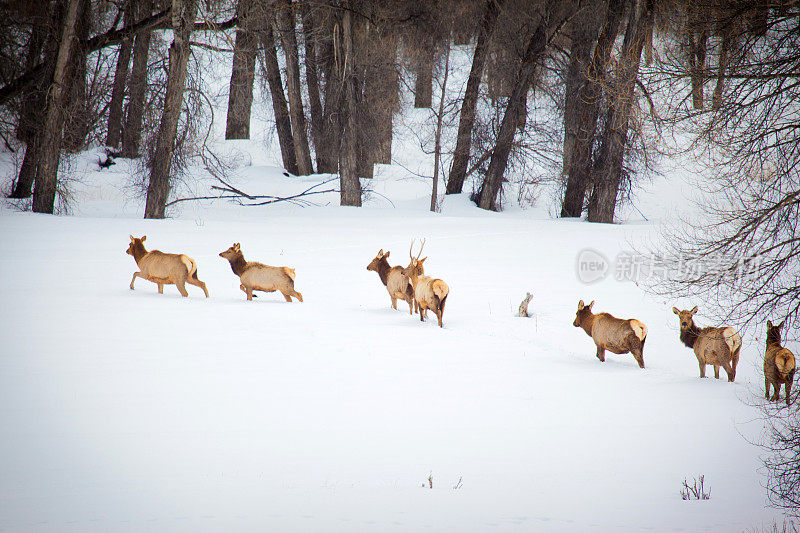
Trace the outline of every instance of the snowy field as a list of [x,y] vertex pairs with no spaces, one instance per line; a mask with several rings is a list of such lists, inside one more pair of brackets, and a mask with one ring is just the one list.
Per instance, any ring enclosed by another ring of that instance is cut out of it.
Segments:
[[[535,210],[492,214],[477,210],[463,197],[448,198],[440,215],[425,212],[427,184],[379,178],[374,185],[395,198],[396,208],[387,208],[377,196],[366,208],[275,206],[255,209],[212,202],[185,208],[169,221],[143,221],[135,214],[140,205],[119,202],[126,161],[88,177],[81,190],[80,218],[43,216],[0,210],[0,292],[2,296],[0,381],[0,531],[640,531],[754,531],[772,523],[776,513],[766,508],[758,448],[750,444],[762,435],[757,409],[748,406],[761,387],[761,341],[746,338],[736,383],[699,378],[695,355],[680,343],[672,305],[687,307],[701,302],[658,302],[631,283],[609,279],[587,286],[576,279],[575,257],[589,247],[611,257],[658,230],[655,224],[592,225],[578,221],[554,220]],[[451,285],[443,329],[393,309],[377,275],[364,268],[380,248],[391,250],[390,262],[407,264],[411,238],[426,238],[427,271]],[[630,355],[608,355],[604,365],[595,358],[592,339],[571,324],[580,298],[618,316],[640,318],[650,327],[642,371]],[[184,300],[171,285],[159,296],[154,284],[138,279],[135,292],[127,288],[136,264],[125,252],[131,235],[147,234],[148,249],[186,253],[195,259],[212,297],[191,286]],[[287,303],[272,293],[247,303],[227,262],[216,254],[239,241],[247,259],[294,267],[305,303]],[[271,168],[253,166],[241,177],[248,188],[288,192],[308,186]],[[681,501],[681,480],[703,473],[712,492],[710,501]],[[527,290],[534,294],[529,320],[512,316]]]

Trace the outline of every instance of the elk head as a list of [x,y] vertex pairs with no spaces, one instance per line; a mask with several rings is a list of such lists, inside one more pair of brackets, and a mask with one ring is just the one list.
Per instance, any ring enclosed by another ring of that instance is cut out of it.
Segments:
[[776,326],[768,319],[767,326],[767,344],[768,346],[772,344],[779,345],[781,344],[781,330],[783,326],[783,322]]
[[587,318],[592,315],[591,309],[594,303],[594,300],[587,305],[584,304],[583,299],[578,302],[577,314],[573,323],[574,327],[580,327],[582,322]]
[[680,327],[681,331],[687,331],[694,325],[693,321],[693,317],[698,311],[698,307],[696,306],[690,310],[678,310],[675,306],[673,309],[674,314],[678,315],[680,323]]
[[424,266],[423,264],[427,257],[420,259],[421,254],[426,240],[424,238],[419,251],[415,259],[412,252],[414,243],[413,239],[409,250],[410,262],[404,273],[412,280],[416,280],[419,276],[424,275]]
[[382,248],[376,256],[368,265],[366,268],[368,270],[379,272],[379,265],[384,261],[386,261],[390,254],[390,251],[384,252]]
[[231,247],[224,251],[218,254],[219,256],[224,258],[230,261],[234,260],[238,255],[241,255],[240,247],[240,243],[234,243]]
[[135,257],[134,250],[144,250],[143,242],[146,240],[146,235],[140,238],[136,238],[132,235],[130,235],[131,241],[127,250],[126,249],[126,253]]

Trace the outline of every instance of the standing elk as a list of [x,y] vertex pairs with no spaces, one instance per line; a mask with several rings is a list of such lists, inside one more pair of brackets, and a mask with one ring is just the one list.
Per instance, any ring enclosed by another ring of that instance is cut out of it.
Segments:
[[432,310],[437,316],[439,328],[443,327],[442,317],[446,301],[449,294],[449,287],[443,280],[429,277],[424,275],[424,268],[423,264],[427,257],[422,259],[419,258],[424,247],[424,239],[420,251],[415,259],[410,251],[409,253],[411,261],[409,266],[405,271],[413,287],[415,307],[419,309],[421,322],[426,318],[428,309]]
[[134,258],[140,270],[134,273],[129,288],[134,291],[135,278],[140,277],[157,284],[159,294],[163,294],[163,285],[175,284],[182,297],[188,297],[188,293],[185,287],[186,283],[197,286],[203,290],[206,297],[210,297],[205,284],[197,278],[197,263],[191,258],[183,254],[169,254],[155,250],[148,252],[143,244],[147,237],[136,238],[130,235],[131,241],[126,252]]
[[765,397],[770,400],[770,387],[774,387],[774,394],[770,401],[779,401],[780,391],[780,385],[785,385],[786,400],[787,408],[791,402],[790,393],[796,366],[795,356],[791,351],[781,346],[781,331],[783,323],[775,326],[768,320],[767,328],[766,351],[764,361],[765,388],[766,390]]
[[365,269],[377,272],[381,281],[386,287],[391,299],[392,306],[396,311],[398,299],[405,301],[409,306],[409,314],[413,314],[414,310],[414,294],[408,278],[405,274],[405,269],[399,265],[392,267],[388,264],[389,251],[385,252],[381,249],[376,256]]
[[239,243],[235,243],[229,248],[218,255],[229,261],[233,273],[241,278],[240,288],[247,296],[247,301],[252,301],[254,291],[273,292],[277,290],[281,292],[287,302],[291,302],[293,296],[303,303],[302,294],[294,290],[295,270],[287,267],[275,267],[256,262],[249,262],[244,259]]
[[727,373],[729,383],[734,381],[742,343],[740,336],[733,327],[706,327],[702,329],[695,325],[692,317],[699,311],[696,305],[692,310],[679,310],[673,306],[673,313],[678,315],[680,323],[680,340],[688,347],[693,349],[698,361],[701,379],[705,377],[705,368],[707,364],[714,365],[715,378],[719,380],[719,366],[723,367]]
[[597,349],[596,356],[601,362],[605,362],[605,349],[617,354],[631,353],[641,369],[645,368],[643,356],[643,350],[647,334],[647,328],[644,323],[636,319],[618,319],[608,313],[593,314],[591,310],[594,300],[587,305],[580,299],[573,326],[582,328],[595,342]]

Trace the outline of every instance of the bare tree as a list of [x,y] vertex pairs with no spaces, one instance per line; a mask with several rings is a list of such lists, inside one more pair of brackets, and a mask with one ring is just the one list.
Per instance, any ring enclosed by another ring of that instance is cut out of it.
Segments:
[[341,145],[339,156],[340,190],[341,205],[352,206],[362,206],[362,189],[357,170],[358,148],[358,108],[357,81],[353,66],[354,60],[354,33],[350,0],[342,0],[341,29],[341,62],[338,66],[339,76],[343,90],[341,109],[343,132],[341,136]]
[[319,68],[317,54],[317,45],[318,33],[316,28],[315,17],[316,13],[306,4],[300,2],[299,7],[302,20],[305,54],[306,85],[309,98],[309,109],[311,120],[311,129],[317,168],[317,172],[331,172],[332,168],[326,168],[326,161],[323,154],[329,149],[325,146],[326,140],[324,133],[324,121],[319,79]]
[[189,40],[194,24],[197,8],[196,0],[173,0],[172,8],[173,40],[169,50],[169,68],[164,106],[158,133],[156,149],[152,161],[145,210],[145,218],[165,218],[165,206],[170,190],[170,170],[177,131],[178,121],[182,106],[190,48]]
[[264,20],[259,21],[256,0],[239,0],[237,4],[237,13],[240,23],[236,31],[231,78],[229,88],[229,96],[227,114],[226,139],[250,139],[250,122],[257,48],[257,37],[255,33],[256,25]]
[[68,66],[73,59],[76,47],[76,29],[78,16],[83,10],[85,0],[70,0],[66,8],[52,80],[48,93],[45,117],[38,147],[38,166],[33,197],[33,211],[41,213],[53,213],[58,182],[58,173],[63,135],[64,113],[68,91],[66,84],[68,77]]
[[[122,153],[123,157],[133,158],[139,156],[142,130],[144,108],[147,89],[147,73],[148,59],[150,48],[151,32],[148,28],[135,34],[133,49],[133,60],[129,84],[130,95],[122,137],[123,142]],[[134,4],[136,17],[140,20],[151,15],[153,7],[153,0],[129,0]]]
[[[122,41],[118,53],[111,99],[109,106],[106,145],[117,149],[121,142],[122,134],[123,106],[133,44],[133,35]],[[126,26],[132,25],[134,17],[133,10],[135,0],[126,0],[124,7],[124,18]]]

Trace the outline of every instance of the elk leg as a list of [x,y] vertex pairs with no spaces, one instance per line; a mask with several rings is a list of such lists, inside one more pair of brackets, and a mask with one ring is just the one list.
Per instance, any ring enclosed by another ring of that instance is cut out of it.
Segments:
[[437,309],[436,312],[436,313],[438,320],[438,324],[441,329],[443,326],[442,318],[443,312],[441,309]]
[[705,372],[706,364],[703,362],[699,361],[700,376],[701,378],[705,378]]
[[768,377],[765,377],[765,390],[766,388],[765,397],[767,399],[769,399],[770,389],[770,382]]
[[394,296],[390,296],[393,309],[397,310],[397,301],[395,297]]
[[787,408],[790,406],[791,400],[790,394],[792,383],[791,379],[789,379],[785,384],[786,400]]
[[632,350],[632,353],[640,368],[643,369],[645,368],[643,357],[643,354],[641,348],[636,348]]
[[252,301],[253,297],[253,289],[249,287],[245,287],[245,291],[247,296],[247,300],[249,301]]
[[163,283],[158,283],[158,292],[159,294],[163,294]]
[[282,292],[282,293],[284,297],[287,302],[291,302],[292,301],[291,296],[287,293]]
[[209,296],[205,283],[201,281],[198,279],[192,279],[191,277],[186,279],[187,283],[191,284],[200,288],[204,291],[206,297],[208,298]]
[[774,387],[775,391],[774,395],[772,396],[771,401],[779,401],[780,397],[780,392],[779,394],[780,389],[780,385],[778,383],[778,385]]
[[729,362],[724,362],[723,365],[722,365],[725,371],[728,376],[728,380],[729,382],[733,382],[735,378],[735,372],[732,368]]
[[185,287],[185,281],[183,280],[177,280],[176,283],[175,283],[180,293],[183,297],[188,297],[188,293]]
[[715,379],[719,379],[719,365],[714,365],[714,371]]
[[599,346],[598,345],[596,355],[598,359],[602,362],[605,362],[605,349]]
[[137,277],[144,277],[142,273],[140,272],[135,272],[130,283],[130,289],[133,290],[134,290],[134,282]]

